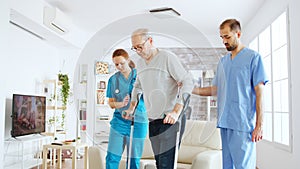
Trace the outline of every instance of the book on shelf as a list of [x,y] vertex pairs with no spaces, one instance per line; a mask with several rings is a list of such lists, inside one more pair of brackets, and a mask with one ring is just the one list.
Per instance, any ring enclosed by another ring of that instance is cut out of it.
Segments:
[[86,110],[80,110],[80,120],[86,120]]
[[97,119],[102,120],[109,120],[109,116],[107,115],[101,115],[97,117],[99,118]]

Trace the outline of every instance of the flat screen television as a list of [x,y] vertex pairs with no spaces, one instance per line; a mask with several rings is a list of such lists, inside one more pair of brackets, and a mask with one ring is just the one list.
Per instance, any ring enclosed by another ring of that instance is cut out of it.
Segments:
[[14,137],[22,136],[31,134],[35,134],[45,132],[45,128],[46,108],[46,97],[44,96],[25,95],[19,94],[13,94],[12,109],[12,127],[11,136]]

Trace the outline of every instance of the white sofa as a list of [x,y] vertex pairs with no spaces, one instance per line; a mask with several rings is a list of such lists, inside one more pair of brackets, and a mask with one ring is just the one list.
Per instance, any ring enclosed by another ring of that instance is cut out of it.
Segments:
[[[214,122],[210,122],[193,120],[187,120],[186,127],[180,149],[178,155],[178,163],[177,168],[184,169],[222,169],[222,162],[221,141],[219,129],[216,128],[216,124]],[[90,169],[98,169],[105,166],[104,164],[106,151],[104,147],[91,147],[89,151],[89,163]],[[141,161],[140,169],[156,169],[155,162],[152,151],[151,146],[150,140],[146,138],[143,155]],[[126,161],[125,157],[121,160],[119,168],[121,169],[125,169],[125,165]]]

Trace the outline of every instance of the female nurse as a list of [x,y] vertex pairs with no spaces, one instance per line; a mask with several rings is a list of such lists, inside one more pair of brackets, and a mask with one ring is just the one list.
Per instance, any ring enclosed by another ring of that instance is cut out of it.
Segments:
[[[111,122],[108,147],[106,159],[106,169],[115,169],[119,168],[119,163],[124,150],[125,146],[127,147],[127,155],[129,154],[128,152],[131,151],[131,157],[130,168],[127,163],[127,168],[134,169],[139,169],[140,159],[143,151],[144,143],[145,138],[148,131],[148,121],[147,116],[146,109],[144,105],[143,97],[141,97],[138,105],[135,112],[134,117],[134,127],[131,150],[128,150],[130,138],[131,120],[123,114],[123,117],[122,114],[123,110],[127,110],[131,101],[131,97],[138,97],[136,96],[131,96],[131,92],[133,88],[134,83],[136,79],[137,72],[134,64],[129,58],[128,53],[122,49],[118,49],[113,52],[112,59],[118,72],[111,76],[108,82],[107,90],[107,94],[109,106],[115,110]],[[126,162],[128,163],[128,157]]]

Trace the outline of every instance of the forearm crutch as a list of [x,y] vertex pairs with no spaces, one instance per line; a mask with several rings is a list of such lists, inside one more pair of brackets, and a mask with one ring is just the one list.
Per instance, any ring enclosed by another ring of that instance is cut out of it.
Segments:
[[142,94],[140,93],[138,93],[137,96],[137,102],[132,115],[132,119],[130,129],[130,136],[129,140],[130,138],[128,149],[129,153],[128,154],[128,158],[127,169],[130,169],[131,160],[132,146],[133,137],[134,127],[134,117],[136,109],[138,106],[140,98]]
[[189,104],[190,100],[190,94],[186,93],[183,93],[182,95],[183,103],[183,107],[181,112],[179,116],[177,121],[178,123],[178,128],[175,130],[177,131],[176,138],[175,157],[174,162],[174,169],[177,169],[177,164],[178,154],[180,138],[181,122],[182,116],[184,115],[187,108]]

